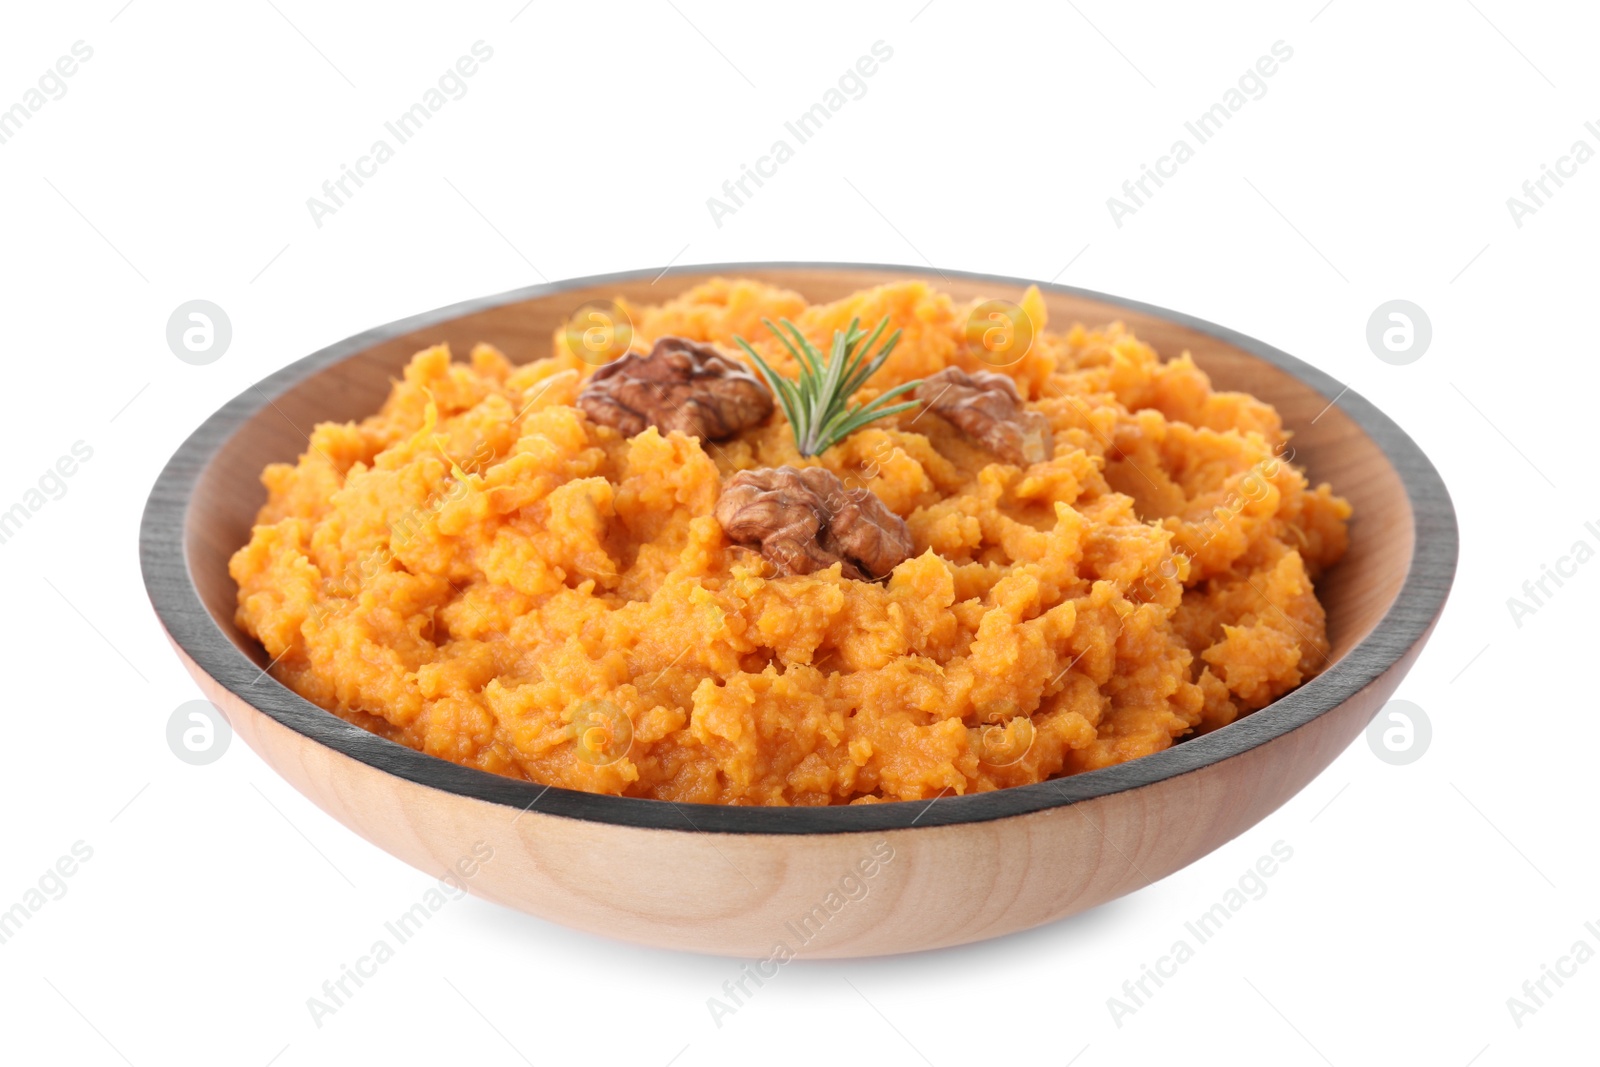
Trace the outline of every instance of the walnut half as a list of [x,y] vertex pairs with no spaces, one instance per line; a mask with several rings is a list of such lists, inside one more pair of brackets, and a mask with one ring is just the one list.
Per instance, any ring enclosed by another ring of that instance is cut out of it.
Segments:
[[832,471],[819,467],[798,468],[787,466],[741,471],[727,481],[713,512],[732,542],[759,549],[780,575],[808,574],[841,562],[843,575],[856,580],[879,580],[911,555],[913,544],[906,523],[866,488],[847,488]]
[[775,409],[770,390],[742,364],[721,354],[711,345],[671,336],[658,339],[648,355],[628,354],[595,370],[576,402],[593,421],[615,428],[632,438],[654,424],[663,434],[674,430],[706,440],[721,440],[765,421]]
[[924,380],[911,394],[940,416],[1002,460],[1021,466],[1050,459],[1054,451],[1048,423],[1043,414],[1025,407],[1012,378],[1004,374],[986,371],[966,372],[957,367],[948,367]]

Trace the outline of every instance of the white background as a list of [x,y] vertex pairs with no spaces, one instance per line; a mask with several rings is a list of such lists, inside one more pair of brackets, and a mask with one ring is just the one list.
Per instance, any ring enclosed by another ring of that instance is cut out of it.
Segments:
[[[514,0],[443,5],[101,0],[12,6],[0,39],[0,107],[10,106],[79,39],[94,55],[0,152],[7,437],[0,508],[11,506],[79,439],[95,455],[0,553],[7,615],[0,910],[16,902],[79,840],[94,855],[0,952],[0,1045],[8,1062],[301,1064],[469,1058],[484,1063],[740,1064],[799,1060],[950,1065],[1006,1052],[1036,1063],[1591,1063],[1600,961],[1588,963],[1519,1028],[1505,1003],[1600,921],[1600,867],[1593,850],[1592,636],[1600,563],[1590,563],[1518,627],[1505,602],[1600,521],[1595,492],[1595,261],[1600,161],[1589,163],[1519,228],[1505,202],[1600,120],[1593,7],[1491,0],[1305,0],[1224,4],[810,3],[786,8],[692,0],[606,5]],[[672,263],[803,259],[899,262],[1063,281],[1187,311],[1251,334],[1321,366],[1391,414],[1441,467],[1462,521],[1462,566],[1437,635],[1399,691],[1432,719],[1432,746],[1411,766],[1386,765],[1360,740],[1299,796],[1241,838],[1160,884],[1071,921],[990,943],[910,958],[790,966],[719,1029],[705,1007],[739,965],[583,936],[470,898],[453,904],[320,1029],[305,1002],[433,883],[323,816],[238,743],[207,768],[181,764],[164,740],[168,715],[198,694],[158,632],[136,568],[137,521],[149,486],[168,454],[210,411],[275,368],[358,330],[443,304],[539,281]],[[494,57],[343,209],[314,226],[305,203],[480,38]],[[881,39],[894,57],[748,204],[716,226],[704,203]],[[1294,57],[1145,207],[1116,227],[1105,203],[1281,39]],[[1281,839],[1294,855],[1219,935],[1119,1028],[1106,1002]],[[168,314],[194,297],[218,302],[233,321],[232,348],[208,367],[180,363],[164,341]],[[1378,361],[1363,336],[1372,309],[1394,297],[1418,302],[1433,320],[1432,348],[1407,367]]]

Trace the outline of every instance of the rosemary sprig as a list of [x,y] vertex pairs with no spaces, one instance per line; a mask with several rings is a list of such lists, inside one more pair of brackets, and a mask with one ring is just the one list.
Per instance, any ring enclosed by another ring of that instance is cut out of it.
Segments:
[[886,406],[890,400],[920,385],[920,379],[894,387],[867,404],[846,405],[848,400],[885,362],[902,335],[898,328],[885,340],[875,355],[871,354],[889,324],[886,316],[869,335],[859,328],[859,319],[852,319],[847,330],[835,331],[829,353],[825,356],[787,319],[781,320],[782,329],[767,319],[761,320],[796,360],[799,370],[797,379],[782,378],[741,336],[733,340],[751,357],[777,398],[790,423],[798,450],[804,456],[817,455],[873,421],[918,406],[915,401]]

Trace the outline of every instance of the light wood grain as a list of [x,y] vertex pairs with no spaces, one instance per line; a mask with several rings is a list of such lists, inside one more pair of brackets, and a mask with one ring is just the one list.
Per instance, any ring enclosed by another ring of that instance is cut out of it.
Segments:
[[[938,947],[1006,934],[1081,911],[1169,875],[1249,828],[1301,789],[1359,734],[1409,667],[1436,619],[1454,564],[1454,521],[1431,466],[1359,396],[1337,405],[1290,372],[1190,324],[1060,289],[1045,292],[1052,325],[1120,319],[1169,357],[1187,350],[1220,388],[1246,390],[1274,404],[1294,433],[1295,461],[1351,499],[1355,511],[1350,554],[1321,583],[1335,662],[1329,681],[1198,742],[1158,780],[1138,782],[1139,768],[1105,779],[1099,795],[997,818],[968,804],[975,820],[944,824],[946,808],[921,821],[848,832],[694,832],[680,819],[644,827],[610,819],[602,796],[557,815],[414,780],[381,766],[405,757],[350,755],[313,739],[277,703],[265,712],[213,675],[242,654],[264,664],[263,652],[235,629],[227,557],[244,542],[262,497],[258,476],[265,463],[297,456],[314,422],[358,417],[377,408],[406,359],[424,345],[447,340],[460,355],[486,339],[520,362],[548,354],[552,332],[575,307],[592,298],[656,302],[699,279],[684,272],[652,285],[648,277],[614,279],[487,308],[382,338],[293,384],[222,439],[193,480],[191,505],[180,512],[184,559],[192,591],[224,639],[210,644],[155,582],[151,592],[189,670],[247,743],[299,790],[354,831],[422,870],[440,875],[481,841],[495,854],[468,883],[474,894],[589,931],[656,945],[754,957],[768,956],[780,942],[806,956],[858,956]],[[826,301],[887,279],[880,268],[778,267],[739,270]],[[884,842],[894,853],[865,883],[866,894],[830,915],[828,895]],[[965,276],[933,281],[957,297],[1020,297],[1020,288]],[[1406,585],[1420,556],[1413,498],[1430,500],[1428,581]],[[1414,469],[1407,475],[1346,408],[1383,433]],[[147,517],[147,577],[162,550],[159,520]],[[808,914],[816,935],[803,942],[797,932]]]
[[[1276,740],[1203,769],[1143,787],[1054,809],[987,822],[860,833],[788,835],[702,833],[611,825],[517,810],[412,783],[308,741],[240,700],[183,656],[190,671],[244,740],[285,779],[343,824],[421,871],[440,876],[482,841],[494,855],[467,884],[477,896],[568,926],[644,944],[751,958],[768,957],[781,941],[801,956],[824,958],[880,955],[943,947],[1008,934],[1083,911],[1162,879],[1244,832],[1298,792],[1357,736],[1392,692],[1410,659],[1331,712]],[[844,906],[803,943],[792,929],[826,900],[882,841],[894,854],[866,884],[866,896]]]

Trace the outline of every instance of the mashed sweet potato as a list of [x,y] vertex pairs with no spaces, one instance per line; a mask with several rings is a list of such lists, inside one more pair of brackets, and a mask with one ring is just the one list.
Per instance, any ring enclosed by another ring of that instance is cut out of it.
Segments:
[[[1002,463],[936,415],[913,409],[864,428],[816,458],[801,458],[782,415],[718,444],[650,428],[630,439],[590,421],[574,402],[591,368],[565,351],[518,367],[485,345],[462,366],[442,347],[417,353],[380,412],[358,423],[318,425],[297,465],[270,465],[262,477],[270,495],[248,542],[232,559],[240,626],[260,640],[279,680],[322,707],[405,745],[490,772],[588,791],[693,802],[809,805],[928,798],[1026,783],[1132,760],[1261,708],[1323,668],[1329,645],[1312,581],[1346,551],[1348,505],[1295,468],[1277,412],[1246,394],[1216,392],[1186,355],[1165,361],[1119,325],[1046,333],[1043,301],[1031,290],[1021,303],[1039,332],[1027,357],[1002,369],[1050,426],[1054,457],[1023,468]],[[711,343],[740,360],[733,335],[746,337],[781,374],[795,367],[759,322],[786,315],[819,344],[854,317],[871,324],[887,314],[905,337],[861,398],[953,365],[979,371],[963,329],[970,309],[916,281],[882,286],[827,305],[750,281],[716,279],[658,307],[632,307],[635,351],[668,334]],[[724,480],[743,468],[819,464],[873,493],[908,524],[915,551],[884,583],[845,578],[838,568],[775,579],[758,554],[730,545],[712,511]]]

